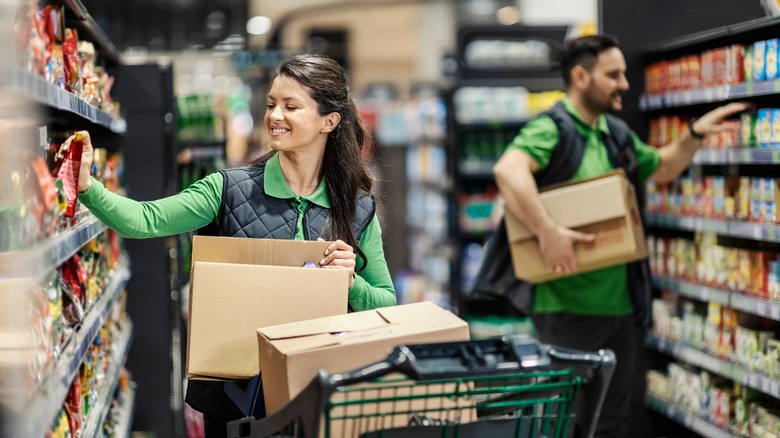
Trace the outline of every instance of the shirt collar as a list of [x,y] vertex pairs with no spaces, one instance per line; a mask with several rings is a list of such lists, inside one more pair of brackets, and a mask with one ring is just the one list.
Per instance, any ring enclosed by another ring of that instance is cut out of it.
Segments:
[[[292,190],[284,177],[279,160],[279,153],[272,156],[266,163],[264,179],[264,190],[267,195],[282,199],[292,199],[298,197]],[[324,175],[319,184],[315,190],[311,195],[299,197],[325,208],[331,208],[330,198],[326,188],[325,178]]]
[[[562,102],[565,108],[573,117],[577,122],[579,124],[588,129],[594,129],[590,124],[586,123],[578,113],[576,109],[573,104],[568,97],[563,97]],[[606,115],[602,114],[597,118],[596,129],[606,134],[610,133],[606,119]]]

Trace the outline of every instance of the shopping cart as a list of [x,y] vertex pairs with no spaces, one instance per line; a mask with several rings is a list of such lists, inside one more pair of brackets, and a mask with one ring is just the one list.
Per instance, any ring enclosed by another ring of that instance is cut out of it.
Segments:
[[[616,362],[614,353],[609,350],[589,353],[540,344],[530,336],[514,335],[501,338],[463,342],[400,346],[395,348],[384,361],[348,373],[330,374],[322,369],[304,390],[277,413],[259,421],[251,417],[228,423],[228,438],[303,437],[407,438],[424,437],[569,437],[570,427],[575,421],[585,437],[592,436]],[[587,391],[594,391],[589,397],[578,418],[574,418],[573,404]]]

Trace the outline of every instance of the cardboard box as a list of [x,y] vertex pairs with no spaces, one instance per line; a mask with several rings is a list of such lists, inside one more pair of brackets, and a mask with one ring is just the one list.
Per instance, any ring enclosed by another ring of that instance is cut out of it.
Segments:
[[[564,227],[595,235],[595,241],[587,244],[580,243],[574,245],[579,264],[578,274],[646,258],[647,254],[645,238],[633,187],[622,171],[615,171],[599,177],[562,184],[543,189],[540,194],[542,202],[555,222]],[[546,267],[541,257],[538,240],[525,226],[522,222],[507,211],[506,224],[515,273],[518,278],[534,283],[539,283],[567,276],[552,272]]]
[[269,415],[277,411],[296,396],[316,375],[318,369],[323,368],[331,373],[350,371],[383,360],[396,345],[441,342],[469,341],[468,324],[453,314],[429,302],[417,303],[353,313],[345,315],[257,329],[266,410]]
[[195,236],[193,242],[191,289],[187,345],[186,376],[192,379],[247,379],[259,374],[256,329],[260,327],[347,313],[349,274],[347,270],[302,268],[307,261],[319,263],[329,242],[323,242]]

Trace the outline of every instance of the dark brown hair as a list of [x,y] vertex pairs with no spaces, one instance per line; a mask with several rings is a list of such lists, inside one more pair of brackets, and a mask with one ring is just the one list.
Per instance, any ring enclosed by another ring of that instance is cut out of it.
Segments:
[[580,37],[569,41],[565,44],[560,59],[561,70],[564,82],[567,88],[571,85],[571,71],[575,66],[580,65],[590,72],[593,68],[596,62],[598,55],[604,51],[613,48],[620,48],[618,39],[610,35],[604,34]]
[[[340,239],[353,247],[358,255],[364,261],[361,271],[369,262],[355,239],[354,229],[357,199],[361,189],[371,192],[373,182],[363,158],[363,149],[371,146],[372,138],[359,115],[355,104],[351,96],[345,72],[337,62],[323,55],[311,54],[301,54],[286,60],[277,68],[277,76],[284,76],[293,79],[308,89],[310,97],[317,103],[319,114],[323,116],[335,112],[339,113],[341,117],[339,125],[328,135],[323,161],[323,172],[326,182],[326,188],[331,201],[330,213],[322,234],[323,238],[330,240]],[[277,151],[272,151],[255,161],[264,162],[271,158]]]

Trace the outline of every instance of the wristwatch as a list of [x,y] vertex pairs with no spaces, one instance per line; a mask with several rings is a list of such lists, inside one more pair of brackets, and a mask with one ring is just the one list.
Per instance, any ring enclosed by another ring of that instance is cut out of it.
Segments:
[[705,135],[697,132],[695,131],[693,126],[697,118],[692,118],[689,123],[688,126],[688,130],[691,136],[696,139],[699,140],[703,140],[705,137]]

